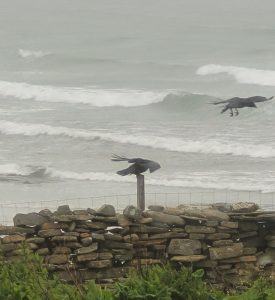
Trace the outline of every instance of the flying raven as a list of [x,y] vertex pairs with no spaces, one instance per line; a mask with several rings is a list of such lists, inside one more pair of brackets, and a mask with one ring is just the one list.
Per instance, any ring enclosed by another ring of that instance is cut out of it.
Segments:
[[127,161],[132,164],[127,168],[119,171],[116,173],[122,176],[135,174],[136,175],[140,174],[148,170],[149,168],[150,173],[151,173],[157,170],[161,167],[159,163],[150,160],[139,158],[128,158],[116,155],[113,155],[111,160],[114,161]]
[[269,98],[268,98],[260,96],[254,96],[245,98],[236,97],[226,100],[215,102],[213,103],[214,105],[226,103],[228,104],[222,109],[221,113],[223,113],[229,109],[230,109],[230,116],[233,116],[233,109],[235,109],[235,113],[236,117],[239,113],[238,110],[238,108],[248,107],[252,107],[257,108],[256,104],[254,103],[259,102],[269,101],[275,97],[273,96]]

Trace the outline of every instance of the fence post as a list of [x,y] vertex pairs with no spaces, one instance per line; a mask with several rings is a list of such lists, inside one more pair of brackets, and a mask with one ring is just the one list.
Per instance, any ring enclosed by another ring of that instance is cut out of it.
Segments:
[[137,207],[143,211],[145,210],[145,188],[144,179],[144,175],[138,174],[136,175],[137,181]]

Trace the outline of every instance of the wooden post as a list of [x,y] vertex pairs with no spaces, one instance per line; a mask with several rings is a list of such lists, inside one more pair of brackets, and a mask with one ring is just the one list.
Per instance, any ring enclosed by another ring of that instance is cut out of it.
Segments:
[[145,190],[144,179],[144,175],[138,174],[136,175],[137,179],[137,207],[143,211],[145,210]]

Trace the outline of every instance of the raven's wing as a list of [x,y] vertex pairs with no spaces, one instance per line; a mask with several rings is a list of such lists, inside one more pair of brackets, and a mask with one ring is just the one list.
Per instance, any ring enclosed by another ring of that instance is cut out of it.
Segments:
[[147,160],[140,158],[128,158],[121,156],[117,155],[113,155],[111,159],[113,161],[126,161],[130,163],[142,163],[147,162]]
[[117,174],[123,176],[134,174],[136,173],[136,165],[134,164],[125,169],[118,171]]
[[242,98],[236,97],[233,98],[231,98],[229,99],[216,102],[212,102],[212,104],[216,105],[219,104],[229,103],[240,99]]
[[252,96],[254,97],[249,97],[248,99],[254,102],[262,102],[271,100],[275,97],[273,96],[269,98],[264,97],[260,96]]

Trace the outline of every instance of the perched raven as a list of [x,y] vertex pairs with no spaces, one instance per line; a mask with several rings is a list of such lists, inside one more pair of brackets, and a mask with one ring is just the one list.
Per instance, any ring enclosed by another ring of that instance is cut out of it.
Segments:
[[157,170],[161,167],[158,163],[153,161],[140,158],[128,158],[116,155],[113,155],[111,160],[114,161],[128,161],[128,162],[133,164],[127,168],[119,171],[116,173],[122,176],[135,174],[136,175],[140,174],[148,170],[149,168],[150,173],[151,173]]
[[262,102],[270,100],[274,98],[274,96],[268,98],[260,96],[254,96],[245,98],[235,97],[230,99],[212,103],[215,105],[220,104],[227,103],[227,105],[222,109],[221,113],[223,113],[229,109],[230,109],[230,116],[233,116],[233,109],[235,109],[235,115],[239,115],[238,108],[248,107],[252,107],[257,108],[256,104],[254,103],[258,102]]

